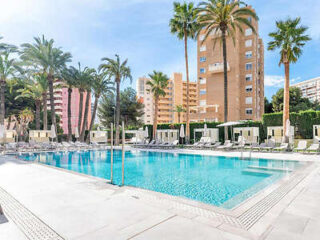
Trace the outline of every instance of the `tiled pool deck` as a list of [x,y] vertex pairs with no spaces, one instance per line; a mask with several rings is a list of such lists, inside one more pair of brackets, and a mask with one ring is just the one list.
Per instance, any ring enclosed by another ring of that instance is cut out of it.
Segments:
[[[271,186],[234,209],[230,211],[204,204],[162,194],[129,187],[120,188],[106,183],[101,179],[76,174],[42,165],[23,162],[12,157],[4,156],[0,157],[0,202],[8,219],[6,222],[0,216],[0,239],[12,240],[27,239],[80,239],[145,239],[149,240],[158,239],[226,239],[230,240],[245,239],[318,239],[320,231],[320,156],[296,154],[268,153],[252,153],[252,157],[292,160],[308,161],[305,167],[292,174],[288,177]],[[222,152],[202,151],[201,154],[232,156],[241,156],[240,152]],[[196,153],[192,149],[184,152]],[[246,158],[249,153],[243,153]]]

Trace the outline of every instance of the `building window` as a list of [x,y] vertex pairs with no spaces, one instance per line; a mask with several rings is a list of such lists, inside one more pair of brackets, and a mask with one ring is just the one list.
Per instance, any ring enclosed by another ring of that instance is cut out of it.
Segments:
[[206,78],[200,78],[200,82],[199,80],[200,84],[206,84]]
[[202,41],[204,40],[205,36],[206,35],[200,35],[199,40]]
[[252,40],[246,40],[245,43],[246,48],[247,47],[251,47],[252,45]]
[[248,92],[248,93],[253,91],[252,85],[248,85],[247,87],[246,85],[246,92]]
[[253,29],[249,28],[245,30],[245,36],[248,36],[252,35],[252,30]]
[[200,57],[200,62],[206,62],[206,57]]
[[251,24],[252,21],[252,17],[249,16],[247,19]]
[[248,70],[252,70],[252,63],[246,63],[246,68],[247,72]]
[[206,100],[200,100],[200,106],[206,106]]
[[246,97],[245,102],[247,104],[252,104],[252,97]]
[[248,59],[252,58],[252,51],[248,51],[245,53],[246,59]]
[[200,95],[205,95],[206,93],[206,89],[200,89]]
[[202,52],[206,51],[206,45],[204,45],[200,47],[200,52]]
[[248,81],[252,81],[252,74],[248,74],[247,73],[246,78],[247,83]]
[[205,68],[200,68],[200,73],[205,73]]
[[252,115],[253,113],[253,109],[251,108],[246,108],[246,115]]

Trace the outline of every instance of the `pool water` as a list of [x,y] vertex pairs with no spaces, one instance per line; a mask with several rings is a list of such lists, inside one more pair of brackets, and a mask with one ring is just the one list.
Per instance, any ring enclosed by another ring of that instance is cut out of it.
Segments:
[[[289,169],[294,170],[302,164],[295,161],[268,160],[266,159],[241,159],[236,157],[208,156],[193,154],[181,154],[162,152],[137,151],[125,151],[125,171],[124,178],[125,185],[133,186],[158,192],[186,198],[229,209],[234,207],[276,181],[287,175],[289,171],[282,171],[278,169]],[[109,150],[98,151],[93,149],[93,151],[40,153],[23,154],[19,157],[27,161],[33,161],[101,178],[110,179],[111,159]],[[114,176],[113,183],[120,185],[122,180],[121,171],[121,151],[114,149]],[[275,168],[272,170],[260,167]]]

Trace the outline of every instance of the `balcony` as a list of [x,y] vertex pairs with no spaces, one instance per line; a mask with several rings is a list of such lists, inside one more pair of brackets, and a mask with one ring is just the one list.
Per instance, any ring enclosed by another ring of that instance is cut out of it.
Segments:
[[[224,72],[224,67],[223,63],[216,63],[214,64],[210,64],[209,67],[209,72],[214,73],[219,73]],[[228,62],[227,65],[227,71],[230,71],[230,66]]]

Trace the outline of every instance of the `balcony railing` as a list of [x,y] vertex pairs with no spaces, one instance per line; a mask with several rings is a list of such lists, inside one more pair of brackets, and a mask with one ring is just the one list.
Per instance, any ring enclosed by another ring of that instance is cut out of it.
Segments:
[[[216,63],[214,64],[210,64],[209,67],[209,72],[214,73],[220,73],[224,71],[224,67],[223,63]],[[228,62],[227,65],[227,71],[230,71],[230,66]]]

